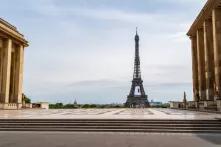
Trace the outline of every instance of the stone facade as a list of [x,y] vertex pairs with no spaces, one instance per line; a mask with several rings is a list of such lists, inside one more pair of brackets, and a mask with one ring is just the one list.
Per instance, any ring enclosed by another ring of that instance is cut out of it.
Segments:
[[[208,0],[206,4],[203,8],[198,16],[192,25],[187,34],[190,38],[191,42],[192,57],[193,87],[194,102],[187,102],[186,106],[182,106],[188,109],[194,109],[205,110],[220,111],[221,106],[220,102],[221,96],[221,0]],[[176,102],[172,102],[170,106],[174,106]]]
[[23,35],[19,33],[17,29],[13,26],[7,22],[2,19],[0,19],[0,109],[18,109],[22,107],[22,92],[23,72],[24,52],[24,48],[28,46],[28,42],[25,40]]
[[39,102],[37,103],[32,103],[30,108],[39,109],[49,109],[49,103],[47,102]]

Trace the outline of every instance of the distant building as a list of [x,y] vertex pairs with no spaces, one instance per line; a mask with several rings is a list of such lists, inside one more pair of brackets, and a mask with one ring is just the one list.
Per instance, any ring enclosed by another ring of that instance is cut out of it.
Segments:
[[161,105],[164,103],[160,102],[154,102],[154,100],[151,100],[149,103],[151,107],[163,106]]
[[176,101],[172,101],[168,102],[170,103],[170,108],[179,109],[186,109],[187,107],[188,102],[187,101],[187,97],[186,92],[184,92],[183,99],[183,101],[182,102]]
[[32,103],[31,106],[32,108],[39,109],[49,109],[49,105],[48,102],[40,102],[36,103]]

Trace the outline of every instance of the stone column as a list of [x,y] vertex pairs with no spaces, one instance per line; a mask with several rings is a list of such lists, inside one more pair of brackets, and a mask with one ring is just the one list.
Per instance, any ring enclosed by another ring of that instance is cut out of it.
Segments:
[[8,103],[9,101],[9,96],[10,80],[10,76],[11,60],[11,55],[12,45],[12,41],[11,39],[7,39],[5,45],[4,49],[3,64],[3,76],[2,74],[3,80],[2,90],[4,101],[4,103]]
[[204,21],[204,39],[205,57],[205,62],[206,80],[206,99],[209,100],[214,100],[214,84],[215,80],[214,63],[214,54],[213,37],[212,21],[211,19]]
[[192,73],[193,83],[193,87],[194,101],[199,101],[198,97],[199,93],[199,89],[198,74],[198,66],[197,51],[197,43],[196,36],[191,36],[190,39],[191,39],[192,51]]
[[216,85],[215,87],[218,99],[219,98],[221,98],[221,9],[219,8],[212,10],[213,31],[214,47],[214,53],[215,57],[214,55],[215,65],[215,81]]
[[12,46],[11,62],[11,66],[10,77],[10,88],[9,93],[10,91],[9,98],[9,103],[17,103],[17,99],[15,95],[15,84],[16,78],[15,80],[16,75],[16,71],[15,73],[16,67],[16,54],[17,56],[16,51],[16,47],[14,43]]
[[23,68],[24,52],[24,47],[23,45],[19,45],[19,47],[15,49],[17,50],[16,54],[17,52],[16,58],[17,56],[16,61],[17,59],[16,64],[16,69],[15,74],[16,72],[15,76],[16,74],[15,81],[15,96],[17,99],[17,103],[22,105],[22,97],[23,81]]
[[199,89],[199,93],[200,101],[202,101],[206,100],[206,86],[205,69],[205,59],[204,42],[204,36],[203,29],[198,29],[197,32],[197,49],[198,57],[197,55],[198,59],[198,75]]
[[2,83],[3,79],[2,81],[2,75],[3,61],[3,41],[1,37],[0,40],[0,103],[3,103],[2,97],[3,99],[2,94]]
[[3,100],[2,87],[3,89],[3,79],[2,75],[3,71],[3,39],[0,39],[0,103],[1,103],[5,102]]
[[217,111],[220,111],[221,113],[221,100],[217,100]]

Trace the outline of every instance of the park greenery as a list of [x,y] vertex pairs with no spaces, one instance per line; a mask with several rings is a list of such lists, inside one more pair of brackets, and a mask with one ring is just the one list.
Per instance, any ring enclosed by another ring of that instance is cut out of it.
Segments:
[[49,108],[52,109],[73,109],[82,108],[86,109],[91,108],[124,108],[124,105],[120,104],[66,104],[60,103],[56,103],[54,104],[49,104]]
[[[52,109],[76,109],[80,108],[84,109],[97,108],[95,109],[110,108],[124,108],[126,107],[122,104],[66,104],[60,103],[56,103],[54,104],[49,104],[49,108]],[[167,104],[164,104],[156,106],[151,106],[154,108],[168,108],[169,106],[169,104],[165,103]]]
[[22,102],[23,100],[26,104],[30,104],[31,103],[31,99],[27,96],[24,94],[22,94]]

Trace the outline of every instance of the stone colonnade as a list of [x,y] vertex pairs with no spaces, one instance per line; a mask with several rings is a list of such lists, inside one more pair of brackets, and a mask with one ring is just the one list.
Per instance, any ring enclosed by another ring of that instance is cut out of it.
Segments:
[[170,101],[170,108],[181,109],[185,109],[205,111],[221,111],[221,0],[207,0],[206,4],[202,9],[190,28],[187,34],[191,38],[192,58],[193,92],[193,101],[188,101],[178,102]]
[[202,25],[197,28],[194,33],[192,32],[190,36],[191,41],[192,45],[192,59],[193,83],[194,101],[216,101],[216,100],[221,98],[221,8],[216,8],[212,10],[211,16],[204,20]]
[[18,109],[22,107],[22,94],[23,72],[24,49],[27,45],[26,41],[23,39],[23,35],[19,34],[14,26],[12,26],[3,20],[0,20],[0,109]]

